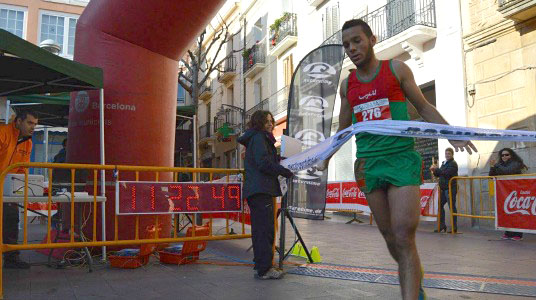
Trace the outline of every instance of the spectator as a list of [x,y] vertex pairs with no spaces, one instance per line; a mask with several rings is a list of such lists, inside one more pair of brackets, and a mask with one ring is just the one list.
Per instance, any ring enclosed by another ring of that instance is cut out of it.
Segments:
[[[20,111],[15,118],[13,122],[4,125],[0,125],[0,170],[4,170],[10,165],[23,162],[30,162],[30,157],[32,149],[32,142],[31,138],[38,121],[36,112],[29,111]],[[3,203],[3,241],[7,244],[17,244],[19,231],[18,225],[19,221],[19,212],[17,203]],[[28,263],[21,261],[19,257],[19,251],[4,252],[4,267],[9,268],[26,269],[30,267]],[[12,173],[25,173],[25,168],[12,169]]]
[[[498,153],[498,162],[493,158],[490,159],[490,166],[489,176],[521,174],[528,169],[521,158],[510,148],[502,148]],[[501,238],[505,240],[509,240],[519,241],[523,239],[523,232],[516,232],[506,231]]]
[[293,176],[292,172],[280,165],[276,149],[274,145],[276,141],[272,133],[274,126],[273,115],[267,111],[256,111],[252,116],[248,125],[249,129],[237,141],[246,147],[245,162],[244,162],[246,174],[243,189],[243,195],[247,200],[251,213],[252,238],[255,268],[256,272],[254,277],[260,279],[282,279],[283,272],[272,266],[273,255],[272,250],[275,234],[274,229],[273,198],[282,195],[278,179],[278,174],[288,178]]
[[[456,180],[453,180],[451,187],[452,187],[452,207],[450,207],[449,196],[449,182],[452,177],[458,176],[458,166],[454,158],[454,150],[448,147],[445,151],[445,160],[440,168],[433,164],[430,169],[434,176],[439,177],[440,197],[440,230],[434,230],[434,232],[446,232],[445,213],[444,206],[447,202],[452,213],[457,213],[456,205],[457,185]],[[453,216],[452,230],[448,233],[457,232],[457,216]]]
[[53,163],[65,163],[66,159],[67,141],[67,139],[64,139],[62,143],[63,148],[54,156]]

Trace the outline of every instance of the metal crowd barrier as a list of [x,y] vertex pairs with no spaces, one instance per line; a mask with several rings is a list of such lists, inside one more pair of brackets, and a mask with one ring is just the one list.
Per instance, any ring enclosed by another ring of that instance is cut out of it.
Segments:
[[[453,181],[457,180],[457,213],[450,213],[450,224],[454,223],[454,216],[471,219],[471,225],[479,224],[483,220],[488,220],[492,223],[487,225],[494,227],[495,215],[495,182],[497,178],[528,176],[534,176],[535,174],[520,174],[518,175],[492,176],[460,176],[452,177],[449,182],[449,204],[452,208],[453,200]],[[438,231],[439,227],[440,209],[438,209]]]
[[[178,182],[179,173],[190,174],[193,182],[197,182],[203,174],[209,182],[213,181],[215,174],[223,174],[229,183],[229,176],[233,174],[243,174],[243,170],[237,169],[191,168],[109,165],[75,164],[31,163],[19,163],[8,166],[0,175],[0,215],[0,231],[3,232],[3,226],[4,182],[7,174],[18,168],[25,168],[23,205],[24,209],[23,226],[23,242],[19,244],[4,244],[2,235],[0,235],[0,246],[2,254],[9,251],[63,248],[73,248],[154,244],[194,241],[226,240],[250,238],[252,234],[247,234],[245,228],[245,214],[242,213],[241,227],[241,233],[235,234],[229,231],[229,213],[225,213],[226,217],[225,234],[217,235],[213,232],[212,216],[210,216],[210,227],[208,236],[195,236],[196,221],[191,222],[193,228],[191,237],[178,237],[177,233],[179,226],[179,213],[172,215],[171,229],[174,233],[167,237],[159,237],[159,230],[155,231],[154,238],[140,238],[140,215],[135,215],[134,239],[122,240],[118,239],[118,225],[122,216],[118,216],[114,211],[114,237],[110,240],[103,239],[97,240],[97,203],[100,197],[98,187],[100,178],[98,172],[103,170],[113,174],[114,180],[118,180],[122,177],[134,181],[140,181],[140,176],[145,180],[153,180],[158,182],[161,174],[173,174],[173,182]],[[29,197],[28,168],[42,168],[47,170],[48,174],[47,229],[47,238],[43,243],[33,244],[28,242],[28,211]],[[70,215],[69,242],[51,242],[52,202],[53,169],[59,169],[70,170],[70,186],[71,198],[67,202],[70,207]],[[75,200],[75,182],[76,172],[83,170],[92,170],[92,177],[88,172],[88,179],[85,185],[87,191],[89,186],[93,193],[91,202],[92,210],[92,238],[85,241],[78,241],[75,237],[75,202],[80,203]],[[0,298],[3,298],[2,268],[0,268]],[[159,228],[159,219],[159,215],[154,215],[154,228]],[[0,266],[3,266],[3,255],[0,255]],[[111,178],[112,175],[107,174],[105,178]],[[195,221],[195,214],[188,214],[193,217]],[[108,202],[116,199],[107,199]],[[152,179],[147,179],[151,174]]]

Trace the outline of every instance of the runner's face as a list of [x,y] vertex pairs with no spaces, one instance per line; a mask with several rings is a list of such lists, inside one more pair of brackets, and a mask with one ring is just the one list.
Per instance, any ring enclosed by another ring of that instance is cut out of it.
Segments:
[[445,151],[445,157],[447,160],[451,160],[453,157],[453,153],[452,155],[451,151]]
[[369,63],[370,63],[373,57],[373,47],[377,39],[373,36],[367,37],[363,30],[361,26],[353,26],[353,27],[346,29],[342,32],[342,36],[343,46],[347,55],[355,65],[359,68],[363,68]]
[[265,124],[265,131],[270,132],[272,132],[274,127],[274,122],[273,117],[269,114],[268,113],[267,118]]

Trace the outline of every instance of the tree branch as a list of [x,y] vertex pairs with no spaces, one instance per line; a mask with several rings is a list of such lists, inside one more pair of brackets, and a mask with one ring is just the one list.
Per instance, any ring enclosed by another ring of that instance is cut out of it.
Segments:
[[179,75],[179,79],[182,78],[187,81],[187,82],[191,84],[192,83],[192,79],[187,77],[183,72],[180,72]]
[[192,62],[194,65],[198,65],[197,61],[195,56],[191,50],[189,50],[187,51],[190,58],[191,58]]
[[[191,86],[190,86],[185,83],[179,78],[178,82],[180,86],[181,86],[187,91],[190,96],[192,96],[192,91]],[[183,78],[185,78],[184,76]]]
[[183,65],[187,68],[190,73],[193,73],[193,70],[189,64],[190,63],[187,63],[184,59],[180,59],[180,63],[181,61]]

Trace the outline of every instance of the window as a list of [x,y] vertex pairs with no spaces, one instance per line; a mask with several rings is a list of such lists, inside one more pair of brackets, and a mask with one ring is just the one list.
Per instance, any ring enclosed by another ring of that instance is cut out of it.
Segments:
[[14,6],[0,5],[0,28],[5,30],[21,38],[25,38],[25,10],[22,8]]
[[287,57],[287,58],[283,60],[284,78],[284,82],[285,86],[289,86],[291,83],[293,71],[294,70],[293,63],[293,59],[292,54]]
[[177,102],[179,104],[185,104],[185,97],[186,99],[185,90],[180,84],[178,85]]
[[259,104],[261,102],[262,98],[262,83],[261,78],[254,83],[254,93],[255,105]]
[[41,42],[48,39],[54,40],[61,48],[60,55],[65,56],[72,57],[74,53],[75,36],[76,28],[76,24],[79,16],[62,13],[43,11],[40,16],[40,36],[39,41]]
[[338,2],[335,6],[326,7],[325,12],[323,15],[324,36],[324,40],[328,39],[330,37],[342,28],[340,28],[339,19],[339,9]]

